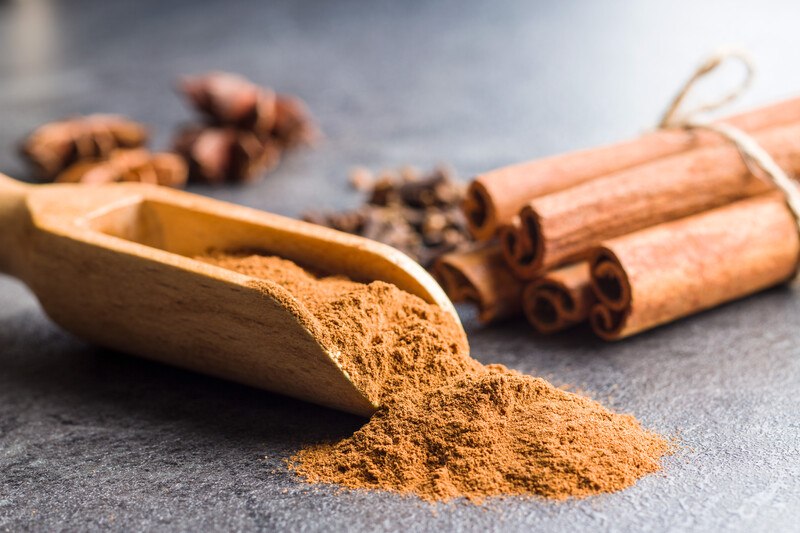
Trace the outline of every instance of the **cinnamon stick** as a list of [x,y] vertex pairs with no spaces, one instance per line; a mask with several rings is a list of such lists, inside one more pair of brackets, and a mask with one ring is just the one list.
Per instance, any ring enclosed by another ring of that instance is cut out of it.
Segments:
[[590,271],[588,263],[584,261],[554,270],[527,285],[523,292],[522,305],[525,315],[529,322],[537,331],[547,334],[561,331],[586,320],[595,300],[590,284]]
[[[674,130],[660,130],[632,140],[592,149],[577,151],[505,167],[477,176],[469,187],[463,206],[471,233],[478,241],[492,238],[502,224],[508,224],[528,200],[570,188],[607,174],[631,168],[661,158],[696,148],[717,145],[724,141],[717,135],[709,132]],[[800,97],[723,119],[722,121],[751,133],[778,126],[800,122]]]
[[[623,235],[657,224],[707,210],[740,199],[773,190],[772,186],[752,174],[735,145],[700,149],[663,159],[596,179],[566,190],[532,200],[520,212],[520,226],[514,238],[507,237],[503,242],[504,255],[516,274],[525,279],[533,279],[545,270],[567,262],[585,258],[590,249],[600,241]],[[788,174],[800,174],[800,123],[759,132],[753,136]]]
[[449,253],[442,256],[435,262],[432,272],[453,302],[470,302],[477,305],[479,313],[478,318],[483,323],[491,323],[521,315],[522,283],[515,278],[503,259],[499,246],[491,245],[473,250]]
[[788,280],[795,274],[800,253],[800,240],[796,223],[780,192],[742,200],[704,213],[662,224],[608,241],[593,252],[590,262],[592,289],[599,301],[592,309],[590,318],[593,329],[601,337],[608,340],[620,339],[764,289]]
[[[516,275],[516,270],[513,265],[507,254],[503,249],[507,248],[515,250],[530,250],[531,246],[527,243],[519,243],[517,239],[526,239],[527,233],[521,230],[521,222],[519,216],[515,216],[509,223],[501,225],[497,231],[497,236],[501,247],[501,251],[507,264]],[[532,261],[532,257],[523,257],[520,261],[527,262]]]

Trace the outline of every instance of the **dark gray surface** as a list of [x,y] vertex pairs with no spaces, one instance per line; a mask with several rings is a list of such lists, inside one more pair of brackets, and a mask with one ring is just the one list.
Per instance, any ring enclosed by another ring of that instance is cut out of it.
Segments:
[[[663,470],[622,493],[563,503],[518,499],[492,502],[481,508],[459,503],[436,507],[388,494],[347,492],[303,485],[286,472],[283,461],[302,444],[346,435],[362,423],[358,418],[88,346],[48,323],[30,294],[15,281],[0,276],[0,529],[113,529],[453,530],[790,531],[800,522],[800,304],[795,289],[779,288],[618,344],[603,344],[580,332],[542,340],[520,324],[482,330],[468,311],[463,314],[475,356],[579,387],[620,410],[635,413],[651,428],[681,438],[682,448]],[[311,206],[345,207],[357,203],[357,195],[347,190],[345,176],[349,165],[385,166],[450,161],[463,175],[543,154],[597,144],[632,135],[653,123],[665,102],[701,56],[719,44],[737,43],[750,49],[762,70],[759,82],[743,104],[768,101],[800,90],[798,3],[645,3],[419,2],[64,2],[0,0],[0,169],[20,177],[24,172],[13,151],[14,141],[37,124],[72,113],[114,110],[151,124],[162,146],[177,123],[190,116],[170,90],[175,75],[217,68],[241,72],[255,80],[306,97],[329,137],[317,150],[292,154],[269,180],[253,187],[195,191],[289,215]]]

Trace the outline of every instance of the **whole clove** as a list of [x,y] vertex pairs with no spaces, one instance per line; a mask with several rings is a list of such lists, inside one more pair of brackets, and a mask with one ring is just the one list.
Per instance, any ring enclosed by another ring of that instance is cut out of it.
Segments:
[[304,220],[369,238],[397,248],[427,267],[442,254],[466,247],[472,240],[466,228],[466,221],[459,207],[465,191],[451,170],[445,167],[439,167],[424,175],[412,167],[405,167],[398,170],[384,171],[376,175],[361,167],[352,170],[350,182],[353,187],[366,193],[367,198],[363,205],[353,210],[338,212],[309,212],[303,215]]

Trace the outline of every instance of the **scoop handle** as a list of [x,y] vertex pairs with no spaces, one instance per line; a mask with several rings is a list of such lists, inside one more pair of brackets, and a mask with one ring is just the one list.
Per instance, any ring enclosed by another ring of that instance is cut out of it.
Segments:
[[17,276],[21,273],[21,263],[24,245],[23,236],[29,226],[29,215],[26,205],[26,198],[33,186],[28,185],[0,173],[0,272]]

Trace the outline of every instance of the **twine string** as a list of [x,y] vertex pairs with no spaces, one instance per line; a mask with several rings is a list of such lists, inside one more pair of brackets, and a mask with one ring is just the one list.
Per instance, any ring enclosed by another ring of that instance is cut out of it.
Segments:
[[[736,100],[750,88],[755,76],[755,70],[754,63],[744,51],[730,49],[724,49],[715,53],[699,66],[692,75],[684,84],[678,93],[671,102],[659,123],[659,128],[686,127],[688,123],[697,120],[698,116],[704,113],[718,109]],[[685,100],[697,83],[717,69],[729,59],[738,61],[745,69],[745,75],[739,84],[726,93],[716,99],[679,114],[680,109]]]
[[[659,124],[659,128],[705,129],[715,132],[734,144],[751,173],[755,176],[768,181],[781,191],[800,231],[800,190],[795,182],[781,168],[767,151],[750,135],[738,128],[722,122],[711,122],[698,118],[701,114],[715,110],[739,98],[750,86],[755,74],[754,66],[748,55],[741,51],[733,50],[723,50],[715,54],[698,67],[693,74],[682,87],[667,109]],[[680,113],[680,109],[686,98],[698,81],[710,74],[728,59],[738,60],[746,69],[746,74],[742,81],[730,91],[714,101],[708,102],[688,111]]]

